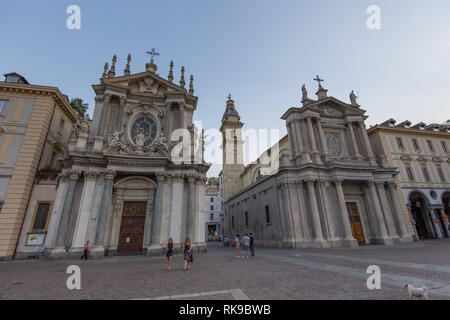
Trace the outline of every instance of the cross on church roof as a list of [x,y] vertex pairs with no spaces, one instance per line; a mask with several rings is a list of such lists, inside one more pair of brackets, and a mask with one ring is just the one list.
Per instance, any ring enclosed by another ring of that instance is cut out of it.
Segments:
[[154,49],[156,48],[152,48],[151,51],[147,51],[145,52],[151,56],[151,61],[152,63],[155,56],[159,56],[161,54],[159,53]]
[[325,81],[323,79],[319,79],[321,78],[317,75],[318,76],[314,79],[313,80],[317,81],[319,83],[319,87],[321,87],[321,82]]
[[232,97],[230,93],[227,97],[229,99],[227,100],[232,100]]

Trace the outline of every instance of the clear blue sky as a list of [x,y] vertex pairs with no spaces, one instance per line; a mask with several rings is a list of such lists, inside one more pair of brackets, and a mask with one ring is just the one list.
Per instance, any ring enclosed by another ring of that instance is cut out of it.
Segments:
[[[94,107],[94,93],[90,85],[98,82],[105,62],[110,62],[113,54],[119,56],[115,74],[122,74],[128,53],[132,54],[132,72],[142,72],[149,57],[144,52],[154,47],[162,54],[156,59],[159,75],[167,77],[170,59],[175,61],[175,79],[179,82],[179,68],[184,64],[187,75],[194,74],[196,95],[200,97],[195,119],[204,121],[204,128],[218,127],[223,113],[227,94],[232,94],[246,128],[281,128],[285,133],[285,126],[280,117],[288,107],[299,105],[301,84],[305,82],[312,97],[318,85],[311,79],[318,74],[326,80],[323,85],[329,90],[329,94],[346,101],[352,88],[359,93],[359,101],[370,117],[367,124],[374,125],[392,117],[400,121],[408,119],[413,122],[443,122],[450,118],[450,0],[417,1],[413,0],[323,0],[317,1],[287,0],[152,0],[104,1],[100,0],[42,1],[0,1],[0,73],[17,72],[25,76],[31,83],[56,86],[70,97],[80,97]],[[82,16],[82,30],[67,30],[66,25],[66,8],[72,4],[80,5]],[[373,4],[381,6],[382,30],[371,31],[366,28],[367,7]]]

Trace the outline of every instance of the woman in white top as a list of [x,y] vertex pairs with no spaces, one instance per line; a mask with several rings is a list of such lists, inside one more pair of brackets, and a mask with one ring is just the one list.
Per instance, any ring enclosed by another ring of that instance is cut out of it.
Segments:
[[237,234],[235,238],[235,246],[236,258],[239,258],[240,257],[239,253],[240,243],[239,234]]

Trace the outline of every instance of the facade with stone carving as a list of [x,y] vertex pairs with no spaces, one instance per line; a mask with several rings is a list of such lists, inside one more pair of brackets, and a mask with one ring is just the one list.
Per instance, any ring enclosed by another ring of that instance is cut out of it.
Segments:
[[[360,244],[389,244],[412,241],[413,230],[405,205],[400,200],[401,190],[395,178],[399,171],[393,166],[382,162],[374,153],[365,127],[366,113],[357,103],[354,93],[350,94],[350,104],[328,96],[327,90],[319,84],[316,100],[310,99],[303,85],[302,106],[289,108],[282,116],[289,133],[274,146],[262,154],[259,159],[247,166],[243,165],[243,124],[232,100],[228,100],[222,123],[224,159],[223,169],[225,233],[231,235],[254,232],[256,245],[279,247],[329,247],[356,246]],[[270,164],[262,158],[271,160]]]
[[396,178],[396,182],[400,185],[402,192],[400,199],[403,206],[407,206],[414,229],[414,235],[416,239],[435,239],[448,238],[450,233],[449,225],[450,205],[450,123],[438,124],[431,124],[419,123],[414,125],[409,121],[405,121],[399,124],[393,119],[389,119],[381,124],[371,127],[368,131],[375,153],[382,159],[386,166],[396,166],[400,173]]
[[[85,118],[79,120],[73,128],[52,210],[42,255],[55,258],[81,255],[86,241],[90,242],[92,256],[99,257],[106,255],[131,254],[159,255],[165,253],[165,246],[169,238],[173,239],[176,251],[180,251],[185,238],[189,237],[197,251],[205,250],[205,226],[204,217],[206,172],[210,166],[203,161],[203,145],[192,122],[193,114],[197,107],[198,98],[194,96],[193,77],[190,78],[189,88],[185,89],[184,66],[181,71],[181,78],[179,84],[174,83],[172,62],[168,78],[163,78],[156,73],[157,67],[153,60],[146,64],[145,72],[130,74],[130,55],[123,76],[116,76],[116,58],[114,55],[111,68],[106,64],[100,83],[92,86],[95,92],[95,108],[92,120]],[[173,133],[181,128],[181,136],[175,135],[176,141],[172,142]],[[195,152],[190,152],[188,146],[193,147]]]

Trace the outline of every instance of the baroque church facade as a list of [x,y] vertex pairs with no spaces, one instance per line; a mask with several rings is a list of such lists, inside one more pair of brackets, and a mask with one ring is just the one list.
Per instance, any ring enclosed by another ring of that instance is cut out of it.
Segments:
[[[187,89],[182,66],[180,84],[174,84],[172,61],[167,79],[159,76],[152,56],[151,62],[147,63],[145,72],[131,74],[130,69],[131,56],[129,56],[123,76],[115,76],[116,56],[113,57],[111,68],[106,64],[99,84],[93,85],[95,93],[95,108],[92,120],[83,118],[74,126],[54,202],[45,243],[45,254],[54,257],[77,255],[82,251],[86,241],[90,241],[92,256],[98,256],[134,253],[152,255],[163,254],[169,237],[173,239],[176,251],[180,250],[185,238],[190,237],[196,251],[206,250],[204,217],[206,173],[210,166],[203,161],[203,146],[197,142],[198,135],[192,119],[197,106],[198,98],[194,96],[193,75]],[[178,129],[182,129],[189,134],[192,148],[196,148],[196,153],[183,154],[185,149],[181,149],[182,162],[171,158],[178,141],[172,142],[172,133]]]
[[[327,90],[319,83],[316,100],[308,97],[307,89],[303,86],[302,106],[289,108],[282,116],[286,123],[288,134],[249,166],[243,166],[243,124],[232,100],[228,100],[226,110],[223,116],[221,130],[223,137],[224,161],[222,175],[224,190],[224,227],[228,236],[253,232],[257,245],[276,247],[332,247],[355,246],[362,244],[389,244],[412,241],[413,230],[405,204],[400,202],[401,190],[397,182],[397,169],[382,161],[375,155],[365,127],[366,113],[358,104],[356,95],[352,92],[350,96],[351,102],[347,103],[327,95]],[[275,169],[269,168],[263,157],[278,161]],[[232,150],[231,162],[225,159],[226,150]]]

